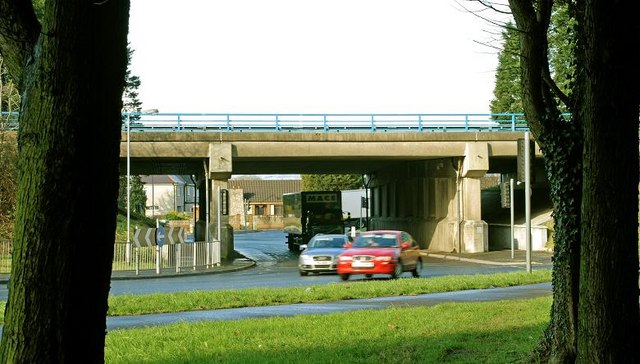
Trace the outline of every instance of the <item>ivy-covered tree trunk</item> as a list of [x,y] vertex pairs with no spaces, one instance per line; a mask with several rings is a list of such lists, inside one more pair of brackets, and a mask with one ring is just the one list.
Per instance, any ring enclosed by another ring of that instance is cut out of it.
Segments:
[[37,21],[30,1],[0,0],[0,15],[4,23],[0,30],[0,51],[5,57],[10,74],[21,87],[22,93],[18,138],[19,158],[18,188],[12,271],[0,351],[0,360],[4,363],[23,363],[70,362],[88,363],[103,362],[107,307],[117,210],[119,146],[121,123],[120,111],[126,65],[129,4],[127,0],[107,1],[47,0],[42,24]]
[[[544,362],[627,363],[640,361],[637,347],[639,325],[638,306],[638,122],[640,58],[640,29],[634,17],[638,12],[640,4],[634,0],[611,2],[600,0],[575,2],[572,14],[577,22],[576,35],[577,40],[574,87],[571,97],[563,95],[552,79],[548,63],[547,33],[554,1],[509,0],[520,33],[523,103],[529,126],[542,148],[551,185],[556,225],[553,278],[553,301],[550,323],[538,348],[536,359]],[[558,102],[563,102],[573,114],[567,122],[558,111]]]
[[553,289],[553,301],[550,317],[550,322],[536,351],[537,360],[564,363],[573,361],[576,355],[577,325],[580,237],[580,209],[582,186],[582,148],[581,131],[574,123],[565,125],[562,130],[546,134],[539,140],[545,156],[545,165],[549,181],[554,213],[554,245],[552,281]]

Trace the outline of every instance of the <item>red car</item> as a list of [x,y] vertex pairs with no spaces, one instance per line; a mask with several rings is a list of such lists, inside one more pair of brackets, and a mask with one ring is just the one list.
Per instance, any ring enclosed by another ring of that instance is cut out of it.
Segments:
[[378,230],[364,232],[358,235],[355,240],[338,258],[337,272],[343,280],[348,280],[351,274],[363,274],[368,278],[375,274],[390,274],[392,278],[397,278],[404,272],[408,271],[412,272],[413,277],[418,277],[422,268],[422,263],[419,246],[408,232],[394,230]]

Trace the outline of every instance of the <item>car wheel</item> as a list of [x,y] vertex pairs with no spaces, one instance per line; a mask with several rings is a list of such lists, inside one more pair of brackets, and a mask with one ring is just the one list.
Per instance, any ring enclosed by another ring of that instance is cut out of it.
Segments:
[[349,279],[350,275],[351,274],[340,274],[340,278],[344,281],[347,281]]
[[394,278],[394,279],[399,277],[403,272],[403,265],[401,261],[400,260],[396,263],[394,271],[391,277]]
[[300,270],[300,272],[299,270],[300,276],[307,276],[309,273],[306,271],[304,271]]
[[423,264],[420,258],[416,261],[416,265],[415,267],[412,271],[412,276],[416,278],[420,277],[420,273],[423,267]]

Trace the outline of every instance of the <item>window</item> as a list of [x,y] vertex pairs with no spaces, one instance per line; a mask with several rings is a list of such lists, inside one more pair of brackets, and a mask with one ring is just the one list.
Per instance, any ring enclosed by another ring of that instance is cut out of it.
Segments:
[[266,205],[254,205],[254,215],[263,216],[265,215],[266,207]]

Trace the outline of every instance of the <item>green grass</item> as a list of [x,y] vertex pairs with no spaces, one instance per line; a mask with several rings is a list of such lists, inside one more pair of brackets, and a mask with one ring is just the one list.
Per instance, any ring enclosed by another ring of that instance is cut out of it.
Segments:
[[384,281],[341,282],[325,285],[302,287],[270,288],[256,288],[236,290],[198,291],[144,295],[119,295],[109,297],[109,315],[114,316],[215,309],[260,306],[312,302],[327,302],[352,299],[423,294],[441,292],[511,286],[547,282],[551,280],[551,270],[535,270],[531,273],[523,272],[501,273],[486,275],[467,275],[438,277],[426,279],[411,279],[407,278]]
[[[107,363],[392,363],[513,363],[526,362],[548,321],[551,297],[496,302],[443,304],[431,307],[394,308],[329,314],[213,322],[199,322],[110,331],[106,337],[105,358]],[[530,273],[522,272],[412,279],[408,278],[384,281],[342,282],[319,286],[230,290],[143,295],[110,296],[110,315],[123,315],[307,302],[321,302],[348,299],[420,294],[469,289],[500,287],[545,282],[551,279],[550,270],[537,270]],[[4,312],[5,302],[0,302],[0,312]]]
[[[116,237],[116,242],[127,242],[127,223],[126,210],[119,209],[119,212],[117,216]],[[155,221],[144,216],[139,214],[132,213],[130,216],[130,222],[129,220],[131,235],[132,238],[136,226],[143,227],[155,227]]]
[[528,356],[535,346],[548,321],[551,297],[494,302],[443,304],[431,307],[397,308],[317,315],[240,320],[234,321],[186,323],[137,329],[115,330],[107,333],[105,359],[107,363],[499,363],[513,363],[528,362]]

